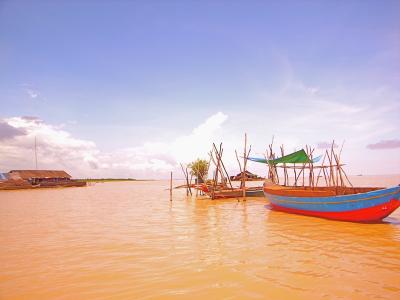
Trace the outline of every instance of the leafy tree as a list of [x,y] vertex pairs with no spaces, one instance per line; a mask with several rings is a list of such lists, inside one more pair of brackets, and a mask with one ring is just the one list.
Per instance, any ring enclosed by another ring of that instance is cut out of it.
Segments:
[[195,176],[203,181],[206,180],[207,175],[208,171],[208,162],[205,160],[201,159],[197,159],[188,165],[189,166],[191,175]]

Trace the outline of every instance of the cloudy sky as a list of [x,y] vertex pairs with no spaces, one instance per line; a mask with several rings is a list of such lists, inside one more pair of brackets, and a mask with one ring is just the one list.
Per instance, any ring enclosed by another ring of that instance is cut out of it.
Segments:
[[[255,156],[262,156],[273,135],[276,145],[285,144],[286,151],[299,149],[309,144],[316,148],[315,154],[323,153],[325,147],[334,140],[339,146],[344,142],[343,157],[349,174],[400,174],[400,1],[9,1],[0,3],[0,172],[15,169],[30,169],[35,167],[34,150],[35,136],[37,141],[39,169],[65,169],[76,177],[113,177],[166,178],[170,170],[178,172],[180,162],[186,163],[198,157],[206,158],[212,142],[223,142],[225,162],[232,173],[238,171],[233,149],[242,149],[243,136],[246,131]],[[265,167],[251,162],[249,169],[264,175]]]

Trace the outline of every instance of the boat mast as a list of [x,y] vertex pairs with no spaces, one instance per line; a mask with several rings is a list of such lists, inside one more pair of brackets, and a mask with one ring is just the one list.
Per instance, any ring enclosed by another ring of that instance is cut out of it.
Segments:
[[37,153],[37,138],[35,135],[35,165],[37,171],[38,168]]

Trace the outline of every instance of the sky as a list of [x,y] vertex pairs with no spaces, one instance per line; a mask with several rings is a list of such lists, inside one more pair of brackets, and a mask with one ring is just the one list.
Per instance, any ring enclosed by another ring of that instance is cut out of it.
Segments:
[[[35,168],[34,143],[37,139],[38,169],[64,169],[75,177],[109,177],[168,178],[170,170],[180,175],[180,163],[186,164],[199,157],[206,159],[213,143],[223,143],[225,164],[231,174],[239,172],[234,150],[242,151],[245,132],[252,147],[252,156],[262,157],[273,136],[276,152],[283,143],[287,152],[301,149],[307,144],[315,148],[314,154],[322,154],[333,141],[343,149],[342,156],[348,174],[400,174],[400,1],[84,1],[0,1],[0,171]],[[265,165],[248,163],[249,170],[265,176]]]

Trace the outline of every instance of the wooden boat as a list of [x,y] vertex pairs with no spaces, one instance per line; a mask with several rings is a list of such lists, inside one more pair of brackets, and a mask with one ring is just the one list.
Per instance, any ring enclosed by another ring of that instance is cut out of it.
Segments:
[[343,188],[339,189],[328,187],[320,187],[312,189],[308,187],[287,187],[270,185],[264,187],[264,192],[269,201],[273,209],[286,212],[343,221],[364,222],[378,222],[389,215],[400,206],[400,186],[389,188]]
[[[199,189],[203,191],[205,194],[214,199],[235,198],[242,197],[243,195],[243,190],[239,188],[235,188],[231,189],[228,188],[215,190],[213,194],[210,188],[212,188],[205,185],[201,185],[203,186],[199,186]],[[246,190],[246,197],[262,197],[264,196],[263,187],[247,187]]]
[[[313,159],[312,154],[314,150],[307,146],[307,154],[303,149],[277,159],[272,152],[272,144],[268,158],[248,158],[254,161],[268,164],[269,170],[269,179],[265,181],[263,190],[265,195],[270,202],[272,209],[292,213],[343,221],[364,222],[378,222],[388,216],[400,206],[400,186],[390,188],[368,187],[353,187],[342,167],[344,165],[340,163],[340,155],[335,154],[333,141],[330,154],[327,150],[321,165],[316,165],[321,156]],[[290,167],[295,173],[294,182],[291,186],[286,172]],[[278,167],[283,168],[284,183],[279,185]],[[325,182],[325,186],[318,186],[318,181],[322,172]],[[325,157],[329,159],[329,165],[324,165]],[[314,170],[319,170],[319,175],[314,174]],[[305,171],[309,171],[306,178]]]

